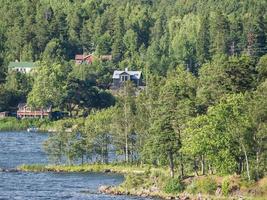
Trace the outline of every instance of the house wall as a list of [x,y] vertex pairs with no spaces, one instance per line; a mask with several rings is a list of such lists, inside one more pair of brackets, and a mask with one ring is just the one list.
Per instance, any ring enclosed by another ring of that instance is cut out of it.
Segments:
[[113,86],[116,87],[120,87],[121,83],[120,84],[120,79],[113,79]]
[[0,112],[0,118],[4,118],[8,116],[8,113],[6,112]]
[[11,70],[23,73],[29,73],[31,70],[31,68],[26,68],[22,67],[24,68],[14,68]]

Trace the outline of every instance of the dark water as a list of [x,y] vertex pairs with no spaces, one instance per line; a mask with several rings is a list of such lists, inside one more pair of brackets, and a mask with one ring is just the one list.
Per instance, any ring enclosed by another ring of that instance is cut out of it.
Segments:
[[[98,194],[97,190],[100,185],[119,185],[123,180],[123,176],[111,174],[87,173],[38,173],[16,172],[0,172],[0,200],[8,199],[43,200],[56,200],[60,199],[83,200],[132,200],[136,199],[141,200],[146,200],[143,198],[120,196],[113,196]],[[23,164],[40,163],[47,163],[47,158],[41,148],[42,142],[46,139],[47,135],[43,134],[15,132],[10,133],[0,133],[0,168],[14,168],[19,165]]]

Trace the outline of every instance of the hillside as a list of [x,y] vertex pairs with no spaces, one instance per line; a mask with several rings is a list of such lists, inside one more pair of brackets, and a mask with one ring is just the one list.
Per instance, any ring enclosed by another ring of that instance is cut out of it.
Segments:
[[[24,127],[30,123],[38,125],[45,130],[55,130],[44,143],[44,148],[52,161],[58,164],[84,163],[90,160],[99,163],[106,164],[112,159],[128,165],[146,166],[164,169],[164,176],[157,172],[147,173],[148,183],[141,177],[128,177],[124,187],[137,186],[140,182],[145,190],[159,183],[161,190],[174,194],[184,191],[190,191],[214,194],[218,187],[213,187],[212,191],[204,191],[219,183],[227,195],[234,196],[244,188],[247,196],[253,196],[249,186],[256,188],[258,183],[262,183],[257,195],[263,197],[266,186],[267,162],[267,17],[267,0],[119,0],[48,0],[14,1],[0,0],[0,13],[5,13],[0,19],[0,112],[7,111],[16,113],[18,104],[24,102],[32,109],[40,109],[43,117],[43,108],[50,108],[61,117],[51,119],[31,121],[17,121],[17,128]],[[7,118],[0,121],[2,129],[11,130],[16,120]],[[31,67],[19,70],[15,67],[23,64]],[[118,90],[113,91],[114,82],[118,83]],[[201,177],[194,182],[192,177]],[[85,56],[86,62],[81,61]]]

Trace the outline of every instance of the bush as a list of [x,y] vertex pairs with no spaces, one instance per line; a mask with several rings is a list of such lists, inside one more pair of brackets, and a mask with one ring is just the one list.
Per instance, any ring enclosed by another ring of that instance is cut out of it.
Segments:
[[225,177],[222,182],[222,193],[224,196],[228,196],[230,192],[230,178],[229,177]]
[[127,189],[131,189],[141,187],[145,184],[145,180],[149,178],[147,177],[145,177],[144,174],[128,174],[130,175],[126,175],[125,180],[122,185],[122,187],[125,187]]
[[222,194],[225,196],[227,196],[236,191],[240,190],[240,187],[241,181],[239,176],[228,176],[224,178],[222,182]]
[[166,183],[164,187],[164,192],[169,193],[175,194],[183,191],[184,189],[184,185],[180,179],[176,178],[171,178],[173,179],[169,179]]
[[0,131],[20,131],[25,130],[29,127],[31,126],[40,127],[42,124],[46,124],[50,121],[47,119],[20,119],[22,120],[17,119],[14,117],[9,117],[1,119],[0,120]]
[[213,178],[207,177],[203,177],[196,179],[187,187],[187,191],[190,193],[196,194],[197,193],[210,194],[214,194],[217,188],[217,184],[215,180]]

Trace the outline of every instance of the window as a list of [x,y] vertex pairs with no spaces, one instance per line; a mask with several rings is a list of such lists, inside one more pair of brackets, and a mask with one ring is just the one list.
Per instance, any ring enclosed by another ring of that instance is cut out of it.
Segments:
[[128,80],[129,80],[129,76],[127,75],[122,75],[121,77],[121,81],[124,82]]

